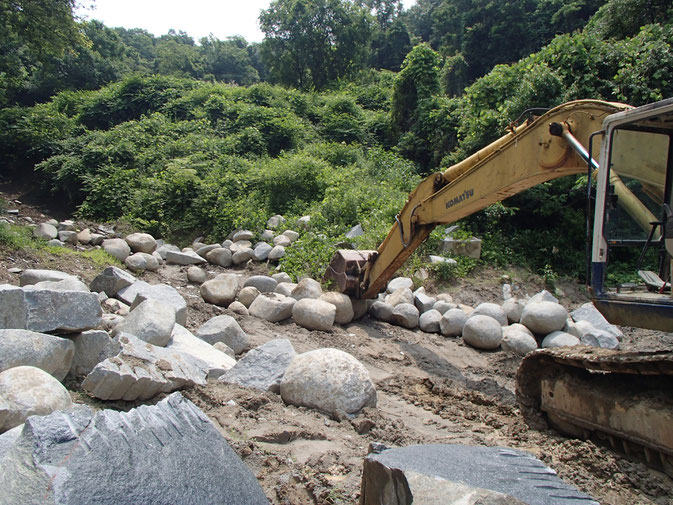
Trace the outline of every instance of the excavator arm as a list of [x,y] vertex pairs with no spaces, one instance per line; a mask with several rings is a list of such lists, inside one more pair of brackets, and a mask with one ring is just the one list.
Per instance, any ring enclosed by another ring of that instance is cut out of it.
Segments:
[[[561,105],[536,118],[516,127],[510,127],[504,136],[447,170],[428,177],[410,194],[404,207],[396,217],[396,221],[377,251],[362,251],[340,250],[335,253],[325,276],[336,281],[341,291],[360,298],[373,298],[381,291],[396,271],[437,225],[453,223],[490,205],[546,181],[587,171],[587,162],[565,138],[574,138],[581,145],[587,146],[592,133],[599,131],[605,116],[631,108],[626,105],[593,100],[579,100]],[[624,186],[624,194],[620,196],[620,203],[630,201],[628,191]],[[651,214],[641,219],[649,222]],[[649,212],[640,207],[636,212]]]

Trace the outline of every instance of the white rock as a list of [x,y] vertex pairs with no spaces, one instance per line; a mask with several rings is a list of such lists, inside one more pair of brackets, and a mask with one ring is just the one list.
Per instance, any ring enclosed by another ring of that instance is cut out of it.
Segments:
[[281,295],[287,296],[291,296],[292,292],[296,287],[297,285],[296,283],[288,282],[279,282],[279,283],[274,291],[276,293],[283,294]]
[[197,266],[190,266],[187,271],[187,275],[188,281],[199,285],[205,282],[207,278],[206,272],[201,268]]
[[298,226],[304,229],[308,229],[310,226],[311,215],[306,215],[301,217],[300,217],[297,222]]
[[508,326],[508,319],[506,314],[503,308],[497,304],[491,303],[480,303],[474,310],[470,316],[485,315],[490,317],[496,320],[503,326]]
[[[77,234],[77,238],[79,243],[83,245],[87,245],[91,243],[92,237],[92,233],[90,229],[89,228],[85,228]],[[101,242],[102,244],[102,239]]]
[[524,304],[515,298],[509,298],[503,303],[502,307],[507,317],[508,323],[518,323],[520,322],[524,306]]
[[514,353],[520,356],[524,356],[528,353],[536,349],[537,349],[537,342],[534,337],[527,333],[515,329],[505,333],[503,330],[503,338],[501,344],[503,350]]
[[59,291],[71,291],[90,292],[89,287],[85,283],[74,277],[72,277],[57,281],[43,281],[30,286],[39,289],[43,289]]
[[398,277],[393,279],[388,283],[387,288],[387,293],[392,293],[398,289],[402,288],[406,288],[410,290],[413,288],[413,282],[411,278],[405,277]]
[[514,323],[509,326],[505,327],[503,327],[503,335],[506,336],[508,332],[513,331],[517,331],[525,333],[534,338],[534,334],[525,326],[519,323]]
[[431,297],[424,292],[418,292],[414,294],[414,304],[418,309],[421,314],[432,309],[437,300],[433,297]]
[[456,337],[462,335],[463,329],[468,317],[462,309],[454,308],[445,312],[440,320],[440,331],[442,335],[449,337]]
[[292,316],[293,305],[297,302],[294,298],[275,293],[266,293],[258,295],[248,309],[251,316],[260,318],[270,322],[277,322],[285,320]]
[[78,332],[98,327],[101,322],[102,310],[96,293],[77,291],[59,291],[47,289],[36,289],[32,286],[25,286],[23,290],[23,297],[26,316],[25,329],[41,332]]
[[317,409],[335,417],[359,412],[363,407],[376,407],[376,389],[365,367],[352,356],[339,350],[327,348],[296,355],[286,370],[280,385],[280,391],[283,401],[289,404]]
[[240,241],[233,242],[229,247],[232,253],[245,249],[251,249],[252,247],[252,242],[249,240],[238,240]]
[[162,261],[160,256],[157,258],[153,253],[151,254],[143,252],[138,252],[134,254],[141,257],[145,260],[146,270],[151,271],[157,271],[160,266]]
[[208,364],[208,378],[217,378],[229,370],[236,364],[236,360],[213,346],[201,338],[197,337],[181,325],[175,325],[171,338],[166,346],[166,349],[173,350],[193,356],[203,361]]
[[545,335],[560,330],[565,326],[568,314],[565,308],[556,303],[548,301],[542,301],[540,302],[529,302],[523,309],[521,319],[521,323],[527,327],[534,333],[540,335]]
[[576,323],[580,321],[587,321],[596,329],[605,331],[613,335],[620,341],[623,337],[623,333],[617,326],[610,324],[596,308],[591,303],[587,303],[570,313]]
[[463,340],[470,345],[479,349],[491,350],[496,349],[500,346],[503,337],[502,326],[498,320],[486,315],[473,315],[468,318],[463,329]]
[[286,247],[290,245],[291,243],[291,239],[284,235],[279,235],[274,238],[273,242],[274,246],[281,246]]
[[247,316],[249,313],[247,307],[240,302],[238,301],[234,301],[226,308],[230,311],[236,314]]
[[350,297],[342,293],[334,292],[327,292],[321,295],[319,299],[334,305],[336,309],[336,313],[334,321],[335,323],[343,325],[350,323],[354,318],[354,311],[352,302]]
[[65,410],[71,407],[72,403],[69,393],[58,380],[46,372],[38,368],[27,366],[19,366],[0,372],[0,432],[4,432],[21,424],[31,415],[45,415],[57,410]]
[[618,338],[604,330],[599,330],[595,329],[584,334],[580,339],[580,344],[616,350],[618,349],[620,344]]
[[131,310],[129,314],[122,323],[116,326],[115,333],[123,332],[131,334],[144,341],[160,347],[166,346],[170,339],[176,322],[175,311],[173,307],[157,300],[151,299],[147,299]]
[[279,215],[273,215],[267,222],[267,227],[273,230],[274,230],[278,228],[286,222],[286,220],[283,216]]
[[19,366],[27,366],[39,368],[50,374],[60,381],[64,379],[70,368],[76,347],[70,340],[42,333],[20,329],[0,329],[0,372]]
[[279,283],[285,282],[286,283],[292,283],[292,279],[288,273],[284,272],[278,272],[272,275],[273,280],[274,279]]
[[541,347],[544,348],[551,348],[567,346],[575,346],[580,344],[579,339],[567,333],[560,331],[554,331],[549,334],[542,340]]
[[125,240],[119,238],[105,239],[102,244],[102,248],[109,254],[117,259],[122,262],[130,255],[131,251],[130,247]]
[[177,252],[181,252],[179,248],[177,246],[170,244],[163,244],[158,246],[156,251],[155,252],[159,254],[164,261],[167,259],[167,253],[170,251]]
[[176,251],[170,250],[166,251],[166,255],[165,259],[167,264],[188,265],[196,265],[203,264],[207,263],[207,260],[197,254],[191,249],[186,249],[182,251]]
[[295,231],[287,229],[281,234],[285,236],[292,242],[293,242],[299,238],[299,233]]
[[392,323],[412,330],[418,326],[420,313],[418,309],[413,305],[409,303],[400,303],[394,306],[391,318]]
[[164,284],[150,285],[140,281],[118,292],[118,297],[128,299],[132,298],[129,310],[133,310],[142,302],[149,299],[156,300],[173,308],[175,312],[175,317],[176,323],[183,325],[186,323],[187,315],[187,305],[186,301],[178,291],[170,285]]
[[297,301],[294,305],[292,311],[292,317],[297,324],[305,328],[312,330],[330,331],[334,323],[336,312],[336,307],[330,303],[319,299],[304,298]]
[[538,293],[528,300],[528,303],[538,303],[543,301],[548,302],[559,304],[559,300],[546,290],[544,290]]
[[292,290],[291,296],[296,300],[300,300],[306,298],[318,299],[322,293],[322,289],[319,282],[309,278],[305,278],[300,280],[296,287]]
[[266,229],[260,236],[260,239],[263,241],[272,242],[275,236],[275,234],[273,230]]
[[234,301],[239,288],[238,279],[232,276],[227,276],[219,277],[205,282],[201,286],[200,291],[201,295],[206,302],[225,307]]
[[157,243],[155,239],[152,235],[145,233],[133,233],[125,237],[126,242],[130,247],[133,252],[142,252],[150,254],[155,251],[157,247]]
[[197,330],[196,336],[208,343],[212,345],[216,342],[222,342],[232,348],[236,354],[239,354],[248,348],[249,344],[248,336],[233,317],[226,315],[219,315],[210,319]]
[[440,333],[440,321],[442,318],[442,314],[438,311],[434,309],[430,309],[422,314],[419,319],[419,326],[421,330],[430,333]]
[[434,304],[432,308],[436,310],[443,314],[449,310],[458,306],[454,303],[443,300],[437,300]]

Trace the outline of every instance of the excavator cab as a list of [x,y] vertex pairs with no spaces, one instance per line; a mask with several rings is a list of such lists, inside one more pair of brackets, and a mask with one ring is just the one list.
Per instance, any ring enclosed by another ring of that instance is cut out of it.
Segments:
[[[610,115],[603,122],[601,149],[596,184],[590,275],[590,287],[595,305],[611,323],[616,324],[669,331],[673,331],[673,299],[671,295],[671,259],[673,255],[673,208],[673,98],[663,101]],[[624,264],[630,260],[632,264],[630,272],[639,276],[639,282],[623,282]]]

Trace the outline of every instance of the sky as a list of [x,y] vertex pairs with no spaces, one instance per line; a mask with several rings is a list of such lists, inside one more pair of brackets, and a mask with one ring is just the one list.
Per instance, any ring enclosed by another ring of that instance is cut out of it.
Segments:
[[[185,31],[197,41],[211,33],[218,39],[224,39],[229,36],[241,35],[249,42],[261,42],[263,35],[258,26],[258,17],[261,10],[268,8],[271,0],[97,0],[92,4],[84,0],[82,7],[78,8],[77,13],[81,18],[101,20],[107,27],[142,28],[157,36],[166,34],[170,28]],[[403,0],[406,9],[414,4],[416,0]]]

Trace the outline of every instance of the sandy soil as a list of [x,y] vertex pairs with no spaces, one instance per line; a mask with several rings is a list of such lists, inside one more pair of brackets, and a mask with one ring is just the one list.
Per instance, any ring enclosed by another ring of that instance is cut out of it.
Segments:
[[[371,443],[378,442],[391,447],[431,443],[455,443],[513,447],[531,451],[567,481],[606,505],[673,504],[673,481],[664,474],[588,441],[568,439],[543,425],[539,430],[525,425],[515,400],[515,374],[521,358],[502,351],[482,352],[465,345],[461,340],[408,330],[366,318],[327,333],[306,330],[291,322],[273,324],[251,317],[232,314],[225,309],[202,302],[197,286],[187,283],[186,267],[168,266],[155,273],[146,273],[140,277],[151,283],[165,282],[177,288],[188,301],[188,328],[194,330],[211,317],[225,313],[233,315],[248,334],[253,347],[275,338],[289,338],[298,353],[327,346],[349,352],[366,366],[377,387],[378,407],[367,409],[354,419],[335,420],[313,410],[284,405],[279,396],[215,382],[183,393],[202,408],[257,477],[272,504],[355,504],[359,500],[362,461]],[[509,274],[521,293],[535,294],[541,287],[539,279],[524,271],[496,272],[488,269],[445,289],[457,302],[473,305],[483,301],[501,301],[500,275]],[[7,272],[7,268],[49,268],[77,274],[89,282],[100,270],[86,261],[26,252],[9,251],[0,247],[0,283],[18,284],[18,275]],[[625,328],[625,349],[650,349],[673,348],[673,335]],[[561,284],[564,305],[570,309],[586,301],[581,288],[573,283]],[[85,397],[76,384],[69,384],[75,399],[103,406]],[[40,212],[22,205],[20,214],[40,220]],[[244,275],[259,272],[262,267],[237,270]],[[133,406],[115,403],[106,407],[129,409]],[[223,269],[208,267],[211,277]]]

